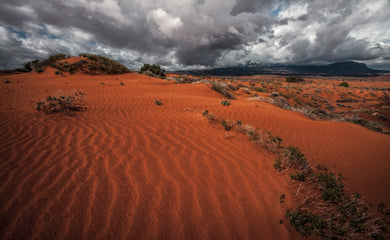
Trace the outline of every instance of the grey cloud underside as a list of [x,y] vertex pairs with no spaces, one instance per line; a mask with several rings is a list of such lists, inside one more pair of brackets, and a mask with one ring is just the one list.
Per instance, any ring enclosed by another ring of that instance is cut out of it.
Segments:
[[[160,1],[120,0],[75,1],[45,0],[4,0],[0,9],[0,26],[5,35],[0,40],[0,68],[7,68],[19,66],[27,60],[46,57],[51,54],[61,52],[72,54],[91,52],[102,54],[120,61],[133,68],[140,67],[140,61],[162,64],[168,68],[175,69],[196,66],[212,67],[242,62],[249,60],[263,62],[288,62],[303,63],[317,61],[368,60],[390,65],[388,57],[390,53],[390,20],[389,2],[385,0],[376,0],[369,3],[358,0],[301,1],[285,0],[276,1],[266,0],[194,0],[182,1],[164,0]],[[377,35],[382,37],[377,40],[364,33],[374,27]],[[375,10],[376,5],[380,6],[380,10]]]

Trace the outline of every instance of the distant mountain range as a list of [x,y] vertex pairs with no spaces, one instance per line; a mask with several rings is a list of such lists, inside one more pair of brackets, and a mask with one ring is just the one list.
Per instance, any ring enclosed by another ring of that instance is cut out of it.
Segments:
[[371,76],[389,74],[390,71],[379,70],[368,68],[365,64],[351,61],[347,61],[345,62],[339,62],[327,65],[303,65],[281,64],[265,64],[249,62],[246,64],[241,64],[237,66],[211,69],[207,70],[200,70],[178,71],[176,73],[196,75],[206,75],[229,76],[233,76],[256,75],[261,74],[294,75],[311,75],[334,76]]

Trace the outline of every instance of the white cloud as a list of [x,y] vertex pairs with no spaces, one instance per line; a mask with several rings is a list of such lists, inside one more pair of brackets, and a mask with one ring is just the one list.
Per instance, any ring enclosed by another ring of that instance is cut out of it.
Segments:
[[178,17],[174,17],[170,15],[164,10],[160,8],[152,11],[148,14],[149,19],[153,21],[158,27],[160,31],[166,35],[167,37],[172,38],[175,32],[183,26],[183,24],[180,18]]

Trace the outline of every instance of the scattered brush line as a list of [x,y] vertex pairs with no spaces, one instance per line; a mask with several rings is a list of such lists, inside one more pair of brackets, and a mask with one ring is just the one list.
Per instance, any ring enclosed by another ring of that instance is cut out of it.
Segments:
[[36,103],[36,110],[41,111],[47,114],[62,113],[66,115],[72,115],[73,112],[85,111],[86,109],[85,104],[83,98],[84,93],[82,92],[74,92],[74,93],[70,95],[66,95],[62,94],[55,96],[50,96],[50,95],[44,100]]
[[367,120],[362,118],[355,114],[352,116],[346,116],[344,117],[338,114],[331,114],[324,110],[307,106],[296,107],[292,106],[287,102],[285,98],[281,96],[277,96],[273,98],[260,96],[249,97],[249,100],[254,101],[260,101],[269,103],[284,109],[301,113],[313,120],[324,120],[343,121],[353,123],[364,127],[369,130],[386,134],[390,134],[389,127],[390,126],[374,121]]
[[[284,174],[289,174],[296,191],[295,197],[298,203],[296,207],[287,211],[285,218],[303,237],[315,236],[324,239],[390,239],[389,231],[387,227],[390,223],[390,209],[385,207],[384,203],[380,203],[377,210],[378,214],[364,202],[364,199],[358,193],[352,196],[348,196],[345,191],[342,174],[337,175],[319,164],[314,170],[309,164],[304,154],[296,146],[283,146],[281,137],[273,136],[270,132],[244,124],[240,121],[229,121],[218,118],[207,110],[201,113],[210,123],[222,125],[226,131],[235,131],[246,135],[249,139],[270,152],[276,155],[274,166],[275,169]],[[284,193],[279,198],[279,203],[283,203]],[[285,221],[281,219],[279,221],[281,224]]]
[[76,62],[72,63],[67,62],[67,59],[71,57],[64,54],[58,54],[50,56],[49,58],[43,61],[38,60],[38,59],[31,62],[27,62],[24,67],[23,72],[29,72],[34,71],[40,73],[44,71],[46,67],[52,67],[58,70],[54,73],[57,75],[63,75],[63,73],[68,73],[73,74],[77,72],[82,72],[86,74],[95,75],[102,74],[102,73],[111,75],[127,73],[131,71],[123,65],[115,61],[105,57],[98,55],[83,53],[79,55],[80,59]]
[[219,93],[223,96],[228,99],[234,100],[237,98],[228,90],[232,91],[236,91],[237,89],[233,84],[229,84],[221,82],[210,81],[209,83],[211,84],[211,89]]

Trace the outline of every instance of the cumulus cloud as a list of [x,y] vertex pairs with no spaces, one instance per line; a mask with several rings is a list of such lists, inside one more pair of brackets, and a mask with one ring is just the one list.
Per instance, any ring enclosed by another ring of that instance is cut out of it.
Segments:
[[314,0],[310,1],[298,0],[185,0],[181,1],[165,0],[155,1],[129,0],[82,0],[78,1],[46,0],[4,0],[0,9],[0,68],[9,68],[21,66],[25,61],[37,58],[44,58],[54,53],[62,52],[74,55],[84,52],[99,53],[115,59],[132,68],[137,68],[145,62],[160,64],[169,69],[197,68],[233,65],[247,61],[268,62],[290,62],[302,64],[306,63],[351,60],[363,61],[377,67],[390,68],[390,10],[390,2],[386,0]]
[[163,9],[159,8],[152,11],[148,14],[148,16],[158,27],[160,31],[168,37],[172,37],[176,30],[178,30],[183,24],[180,18],[178,17],[174,17],[170,15],[165,11]]

